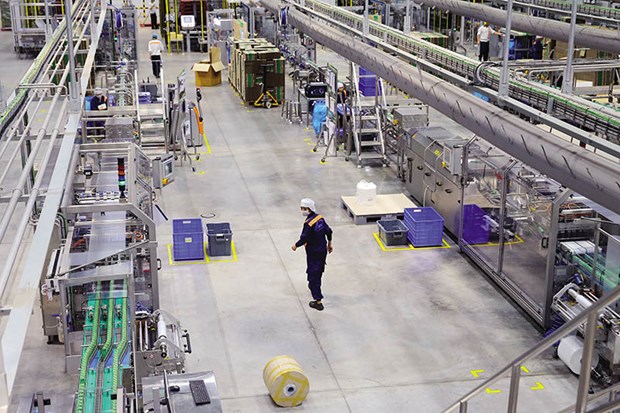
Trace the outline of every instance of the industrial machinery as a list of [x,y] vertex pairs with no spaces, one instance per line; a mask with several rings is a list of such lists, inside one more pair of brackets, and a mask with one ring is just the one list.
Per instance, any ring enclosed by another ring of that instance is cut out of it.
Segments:
[[[617,112],[601,105],[561,93],[556,89],[544,86],[536,82],[519,79],[510,81],[509,96],[533,108],[580,127],[584,127],[609,141],[617,143],[620,135],[620,117]],[[425,60],[443,69],[441,76],[450,81],[456,81],[454,74],[465,80],[459,82],[461,87],[474,81],[490,89],[497,90],[500,76],[497,68],[487,65],[480,65],[477,59],[469,58],[427,41],[404,34],[400,31],[377,22],[370,21],[369,34],[378,39],[384,39],[385,43]],[[302,4],[294,1],[288,2],[291,6],[324,20],[333,20],[360,33],[363,31],[363,17],[352,12],[315,0],[306,0]],[[533,116],[532,111],[524,112],[522,108],[512,108],[526,116]],[[538,121],[548,121],[543,116]]]
[[[576,273],[580,272],[579,280],[592,279],[599,220],[620,222],[620,218],[604,208],[565,188],[561,185],[477,138],[467,139],[452,134],[439,126],[424,129],[414,128],[403,140],[401,173],[408,191],[421,205],[434,207],[443,216],[445,228],[459,240],[461,250],[469,256],[527,312],[545,328],[550,328],[554,323],[553,296],[567,284],[574,282]],[[597,284],[594,296],[598,296],[618,285],[618,263],[601,271],[599,267],[590,285]],[[620,260],[620,251],[612,252],[606,247],[600,249],[608,260]],[[598,237],[608,240],[608,235]]]
[[[51,341],[57,340],[64,343],[66,372],[79,374],[73,411],[78,413],[93,411],[113,412],[120,411],[145,411],[144,402],[160,405],[161,399],[170,400],[167,388],[164,395],[143,391],[143,379],[151,377],[149,389],[159,380],[181,382],[185,379],[185,354],[192,352],[189,334],[176,318],[159,308],[157,242],[153,212],[150,159],[133,143],[103,143],[80,146],[76,160],[74,179],[65,194],[63,213],[70,224],[66,242],[53,251],[48,272],[41,283],[41,299],[45,333]],[[198,389],[179,393],[198,394],[208,387],[209,403],[197,401],[191,406],[184,402],[186,412],[221,412],[213,373],[192,374],[190,383],[203,380]],[[68,394],[63,403],[74,397]]]

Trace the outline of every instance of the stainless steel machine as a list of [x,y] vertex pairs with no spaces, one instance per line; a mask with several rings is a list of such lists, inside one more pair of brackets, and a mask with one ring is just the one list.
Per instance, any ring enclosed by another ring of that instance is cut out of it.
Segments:
[[[63,215],[69,224],[66,241],[53,250],[48,273],[41,281],[41,305],[44,322],[44,332],[50,340],[64,343],[66,372],[79,374],[76,393],[56,402],[65,404],[73,397],[72,412],[102,411],[144,412],[143,380],[152,376],[151,384],[167,376],[182,381],[181,376],[185,371],[185,354],[191,352],[190,336],[175,317],[159,308],[157,241],[153,212],[152,168],[150,160],[134,143],[83,144],[76,153],[74,164],[74,180],[66,190],[62,209]],[[199,373],[211,377],[211,385],[193,384],[189,396],[209,394],[209,404],[196,397],[194,405],[178,411],[191,412],[220,412],[219,401],[212,373]],[[161,406],[159,399],[149,390],[149,400]]]
[[[607,252],[607,245],[595,247],[597,238],[608,240],[619,231],[611,222],[620,223],[620,217],[566,188],[530,167],[476,138],[464,139],[437,126],[425,129],[414,129],[404,140],[401,168],[407,189],[421,206],[432,206],[442,215],[446,229],[458,240],[461,250],[475,262],[536,321],[546,329],[554,324],[555,310],[552,305],[554,295],[573,280],[578,271],[584,279],[592,279],[592,268],[595,258],[620,261],[620,249]],[[618,273],[616,264],[615,269],[605,268],[613,273],[602,278],[600,269],[594,278],[600,286],[595,289],[595,296],[599,296],[617,285]],[[575,256],[575,250],[583,253]]]

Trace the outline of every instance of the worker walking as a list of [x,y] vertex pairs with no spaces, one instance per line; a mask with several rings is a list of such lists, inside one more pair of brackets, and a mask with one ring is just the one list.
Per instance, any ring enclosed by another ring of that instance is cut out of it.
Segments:
[[479,27],[477,34],[477,42],[479,45],[479,61],[489,61],[490,39],[492,34],[500,35],[503,36],[503,34],[489,27],[488,22],[484,22],[482,26]]
[[311,199],[303,198],[300,204],[302,215],[306,217],[300,238],[292,247],[293,251],[302,246],[305,246],[307,258],[307,274],[308,286],[314,300],[309,302],[309,306],[319,311],[324,309],[322,302],[323,296],[321,290],[321,280],[325,267],[327,254],[333,252],[332,241],[332,230],[328,225],[322,216],[317,214],[315,204]]
[[156,3],[156,0],[151,0],[150,7],[149,6],[150,12],[151,28],[156,31],[159,27],[158,26],[157,11],[158,7]]
[[164,50],[164,48],[156,33],[152,33],[152,39],[148,45],[148,49],[152,63],[153,74],[155,78],[160,78],[161,62],[161,54]]

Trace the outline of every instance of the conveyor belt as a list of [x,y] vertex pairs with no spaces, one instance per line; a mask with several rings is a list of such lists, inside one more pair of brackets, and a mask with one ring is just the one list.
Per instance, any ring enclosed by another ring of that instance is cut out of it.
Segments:
[[[86,319],[84,330],[84,349],[82,355],[77,401],[75,411],[77,413],[116,413],[116,402],[115,396],[123,369],[129,367],[129,361],[127,356],[128,348],[128,303],[127,298],[114,298],[115,287],[114,282],[110,283],[107,301],[102,299],[101,285],[100,281],[97,285],[97,291],[88,301],[88,309],[93,312]],[[123,291],[127,287],[124,282]],[[104,308],[101,304],[102,300],[105,304]],[[116,342],[117,337],[121,339]]]
[[[580,14],[596,16],[616,20],[620,20],[620,9],[605,7],[589,4],[581,3],[577,5],[577,13]],[[530,4],[536,6],[565,11],[571,13],[572,2],[561,0],[519,0],[515,5],[521,5],[521,3]],[[501,0],[503,4],[506,1]]]
[[[539,110],[560,119],[569,120],[573,124],[594,132],[615,144],[620,144],[620,112],[616,110],[591,103],[585,100],[567,96],[554,89],[523,80],[512,80],[509,91],[511,97]],[[414,55],[418,56],[442,68],[459,75],[471,81],[476,80],[476,71],[479,67],[480,62],[426,41],[413,38],[404,34],[400,31],[376,22],[371,21],[369,28],[370,34]],[[318,0],[305,0],[305,6],[325,16],[326,20],[332,19],[362,32],[363,17],[338,7],[329,5]],[[498,69],[483,66],[480,70],[480,79],[487,86],[497,91],[499,84],[500,74]]]
[[[52,36],[46,43],[44,47],[35,59],[25,76],[21,79],[20,84],[27,84],[36,83],[38,78],[42,73],[43,68],[52,54],[62,43],[66,37],[65,29],[66,25],[65,19],[62,19]],[[14,117],[22,108],[29,90],[23,89],[17,89],[15,95],[7,104],[6,108],[0,114],[0,138],[2,136]],[[87,2],[83,0],[76,0],[73,5],[72,10],[72,15],[75,16],[78,10],[87,6]]]

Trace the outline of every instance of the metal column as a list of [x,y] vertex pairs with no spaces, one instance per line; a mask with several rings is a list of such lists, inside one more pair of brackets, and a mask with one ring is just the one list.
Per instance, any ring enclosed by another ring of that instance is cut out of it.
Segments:
[[71,0],[64,0],[65,4],[65,17],[66,25],[67,47],[67,54],[69,65],[69,82],[70,110],[74,111],[78,111],[80,107],[76,107],[75,104],[78,100],[78,88],[75,67],[74,42],[72,31],[72,22],[71,9],[73,5]]
[[365,0],[364,6],[364,10],[363,31],[363,35],[368,37],[369,33],[369,10],[368,12],[369,5],[369,1]]
[[568,41],[568,46],[566,67],[563,76],[563,80],[561,89],[563,93],[571,94],[573,89],[573,67],[574,45],[576,24],[577,4],[577,0],[572,0],[571,14],[570,29]]
[[403,28],[403,32],[408,35],[411,31],[411,17],[410,12],[411,6],[411,2],[412,1],[408,0],[406,2],[406,10],[404,23]]
[[502,65],[499,88],[498,89],[498,94],[500,98],[504,98],[509,96],[509,71],[508,64],[509,56],[510,40],[512,20],[513,4],[513,0],[508,0],[507,9],[507,13],[506,30],[504,39],[503,44],[503,54]]

